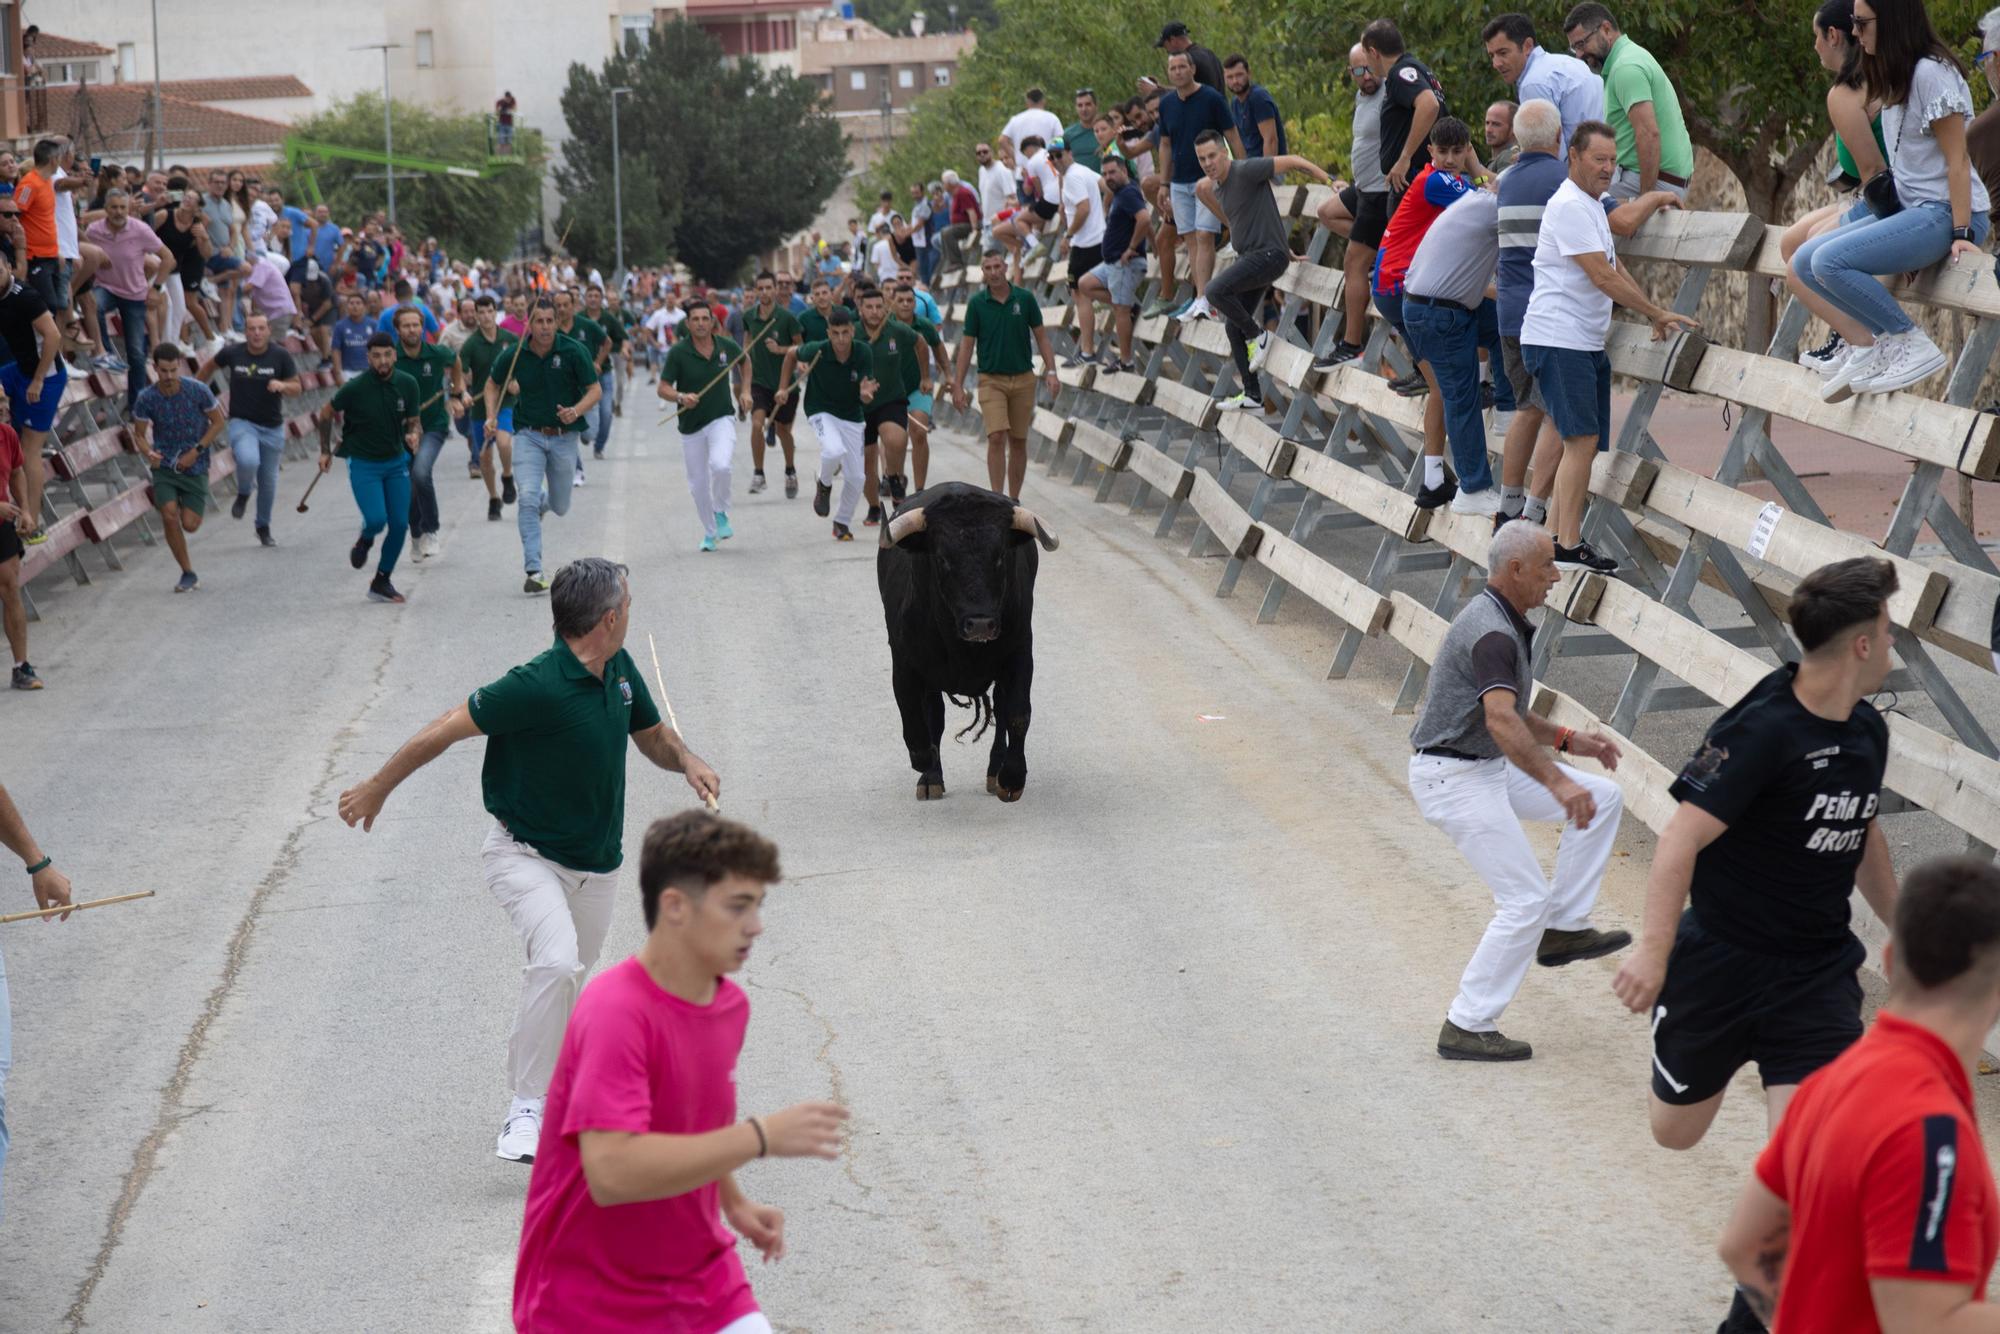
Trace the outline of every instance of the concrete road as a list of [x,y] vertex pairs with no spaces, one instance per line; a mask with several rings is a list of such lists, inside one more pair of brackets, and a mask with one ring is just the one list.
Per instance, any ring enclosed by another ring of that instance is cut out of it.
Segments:
[[[676,446],[640,407],[548,538],[552,559],[599,551],[631,562],[636,653],[656,634],[687,737],[724,775],[725,809],[778,839],[788,873],[744,977],[754,1007],[739,1089],[745,1112],[831,1095],[854,1109],[852,1145],[841,1163],[758,1163],[741,1179],[788,1212],[792,1256],[753,1278],[781,1330],[1689,1330],[1719,1319],[1729,1292],[1711,1243],[1763,1133],[1747,1081],[1703,1148],[1677,1157],[1651,1146],[1644,1127],[1645,1026],[1613,1003],[1610,960],[1532,976],[1506,1027],[1538,1045],[1531,1064],[1488,1069],[1439,1062],[1431,1042],[1488,906],[1469,868],[1416,814],[1402,786],[1406,723],[1385,711],[1393,676],[1328,686],[1298,627],[1251,627],[1255,596],[1217,603],[1211,579],[1123,514],[1033,473],[1029,499],[1064,541],[1042,564],[1029,787],[1017,806],[983,794],[984,745],[948,748],[948,800],[919,805],[898,735],[869,540],[835,546],[803,497],[742,499],[724,551],[700,556]],[[406,568],[407,607],[372,606],[344,559],[354,512],[337,485],[266,552],[222,512],[195,542],[202,590],[179,598],[159,549],[85,589],[53,589],[33,652],[50,688],[4,699],[5,782],[82,897],[156,887],[157,900],[3,932],[16,1026],[6,1224],[0,1230],[0,1330],[487,1331],[505,1329],[526,1170],[494,1159],[519,947],[478,877],[480,747],[463,746],[404,786],[370,836],[339,823],[334,799],[426,720],[548,642],[548,602],[520,594],[517,541],[447,454],[443,557]],[[633,754],[626,845],[692,794]],[[1644,849],[1614,864],[1605,918],[1634,920]],[[624,957],[643,933],[631,862],[607,959]],[[943,440],[932,476],[984,479],[981,459]]]

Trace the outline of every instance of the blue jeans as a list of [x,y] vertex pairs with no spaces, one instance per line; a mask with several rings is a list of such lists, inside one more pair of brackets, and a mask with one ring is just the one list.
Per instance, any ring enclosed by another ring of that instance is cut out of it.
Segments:
[[96,288],[100,302],[100,319],[104,317],[103,302],[108,301],[121,318],[121,336],[127,368],[127,409],[134,404],[138,395],[148,383],[146,364],[148,348],[145,301],[116,296],[100,287]]
[[1412,341],[1405,322],[1403,295],[1400,289],[1394,293],[1372,292],[1372,300],[1378,311],[1391,325],[1407,346]]
[[410,475],[407,454],[400,454],[396,459],[385,461],[350,458],[347,463],[350,484],[363,520],[362,536],[369,539],[387,530],[377,568],[383,576],[392,573],[406,539],[410,506]]
[[[1932,200],[1884,218],[1865,216],[1805,242],[1792,258],[1793,272],[1805,286],[1879,336],[1904,332],[1914,327],[1911,319],[1874,275],[1918,271],[1939,262],[1950,250],[1952,221],[1949,203]],[[1986,212],[1975,210],[1971,222],[1975,242],[1983,243],[1991,222]]]
[[544,508],[562,516],[569,510],[579,447],[580,434],[566,431],[557,436],[548,436],[535,429],[523,429],[513,434],[515,475],[518,495],[517,521],[522,544],[525,572],[542,572],[541,516]]
[[440,513],[433,477],[434,466],[446,443],[446,433],[439,431],[425,431],[422,436],[410,468],[411,495],[409,509],[409,528],[417,536],[438,532],[440,525]]
[[1429,364],[1438,383],[1453,464],[1462,492],[1486,491],[1492,484],[1479,392],[1479,316],[1473,311],[1453,303],[1432,304],[1405,296],[1402,311],[1416,357]]
[[228,424],[228,438],[236,460],[239,494],[254,488],[256,495],[256,526],[268,529],[272,519],[279,469],[285,447],[285,435],[283,426],[267,426],[232,417]]
[[463,416],[455,419],[454,425],[456,430],[468,443],[470,454],[470,462],[473,467],[477,467],[480,461],[481,445],[480,423],[474,422],[469,411]]
[[1482,301],[1477,313],[1479,346],[1487,351],[1490,377],[1494,390],[1494,406],[1496,411],[1513,412],[1518,407],[1511,382],[1504,369],[1505,364],[1500,339],[1496,301],[1490,298]]
[[599,382],[601,391],[599,401],[592,411],[595,424],[593,447],[594,453],[601,454],[608,440],[612,427],[615,392],[615,371],[607,368],[601,376]]

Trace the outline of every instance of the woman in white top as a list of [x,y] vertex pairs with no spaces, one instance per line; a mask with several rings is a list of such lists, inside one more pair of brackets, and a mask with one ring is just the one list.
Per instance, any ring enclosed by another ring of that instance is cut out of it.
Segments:
[[1876,197],[1887,182],[1877,181],[1870,192],[1871,214],[1806,242],[1793,257],[1792,271],[1804,285],[1875,334],[1874,346],[1854,351],[1821,391],[1826,402],[1840,402],[1854,394],[1904,390],[1947,366],[1947,359],[1874,276],[1919,271],[1949,258],[1952,264],[1979,254],[1989,226],[1987,192],[1970,165],[1965,139],[1973,103],[1961,65],[1934,30],[1921,0],[1853,0],[1853,29],[1862,51],[1862,73],[1869,102],[1881,105],[1882,135],[1888,149],[1894,201]]

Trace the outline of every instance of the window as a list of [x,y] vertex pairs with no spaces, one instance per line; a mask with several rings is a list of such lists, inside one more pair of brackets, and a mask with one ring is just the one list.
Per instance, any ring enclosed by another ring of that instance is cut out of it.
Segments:
[[418,68],[432,68],[434,64],[434,34],[432,30],[418,30],[415,34],[415,63]]
[[652,29],[652,19],[650,14],[626,14],[621,17],[621,35],[625,52],[636,54],[643,52],[649,42]]
[[904,68],[898,71],[898,86],[903,89],[912,89],[915,85],[914,71],[908,68]]
[[137,80],[136,45],[131,42],[120,42],[117,49],[117,70],[116,77],[119,82],[129,82]]
[[933,83],[935,87],[949,87],[951,83],[952,68],[948,66],[936,66],[933,71]]
[[865,71],[858,69],[850,70],[850,90],[855,91],[866,91],[868,86],[867,76]]

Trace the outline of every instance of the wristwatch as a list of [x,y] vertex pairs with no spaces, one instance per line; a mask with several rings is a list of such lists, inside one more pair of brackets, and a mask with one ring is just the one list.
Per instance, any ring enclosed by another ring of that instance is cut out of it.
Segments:
[[1951,235],[1954,241],[1965,241],[1970,242],[1974,240],[1973,228],[1969,225],[1953,227]]

